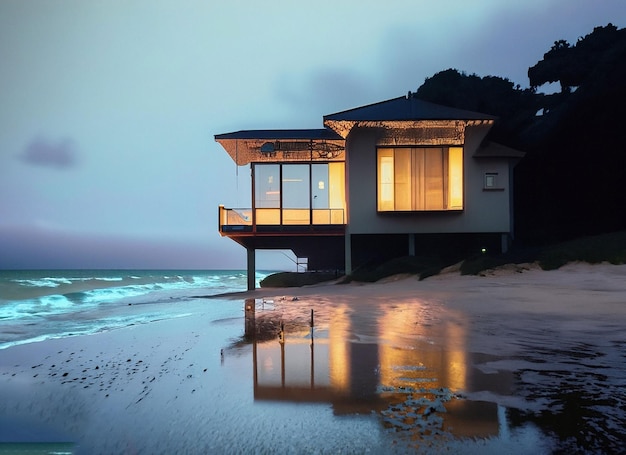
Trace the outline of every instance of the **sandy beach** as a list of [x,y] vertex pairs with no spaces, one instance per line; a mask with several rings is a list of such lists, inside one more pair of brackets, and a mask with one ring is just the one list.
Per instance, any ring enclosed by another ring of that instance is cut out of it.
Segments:
[[[548,273],[535,266],[510,266],[478,276],[461,276],[454,270],[419,282],[415,276],[397,276],[372,284],[323,285],[284,289],[265,289],[192,301],[183,316],[92,335],[49,340],[0,349],[0,442],[72,442],[74,453],[385,453],[394,452],[453,453],[546,453],[579,450],[609,454],[621,450],[626,437],[626,331],[626,266],[576,263]],[[261,326],[279,330],[282,323],[285,331],[262,342],[251,337]],[[207,304],[218,299],[227,317],[208,319]]]

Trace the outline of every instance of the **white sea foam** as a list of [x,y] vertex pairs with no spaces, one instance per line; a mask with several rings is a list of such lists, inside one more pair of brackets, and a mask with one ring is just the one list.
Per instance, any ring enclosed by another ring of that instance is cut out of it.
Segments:
[[[190,301],[192,295],[208,295],[245,290],[247,285],[246,274],[242,271],[139,271],[91,271],[43,272],[27,271],[21,277],[19,272],[2,272],[0,274],[0,349],[13,345],[53,337],[63,337],[80,333],[85,334],[164,318],[179,317],[184,310],[184,303]],[[268,274],[260,272],[255,276],[259,282]],[[120,311],[128,307],[134,307],[132,311]]]

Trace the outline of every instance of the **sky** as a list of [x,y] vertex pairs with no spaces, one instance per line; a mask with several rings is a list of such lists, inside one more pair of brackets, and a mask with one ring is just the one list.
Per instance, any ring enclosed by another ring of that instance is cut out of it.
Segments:
[[[502,76],[521,86],[528,87],[527,69],[541,59],[556,40],[564,39],[572,43],[601,25],[626,26],[625,0],[436,0],[322,0],[307,2],[282,0],[176,1],[145,0],[1,0],[0,5],[0,269],[115,268],[245,269],[245,250],[230,239],[220,237],[217,227],[217,206],[250,207],[249,168],[238,168],[212,136],[244,129],[321,128],[324,115],[404,95],[438,72],[452,67],[469,74]],[[295,270],[294,255],[268,250],[257,254],[257,269]]]

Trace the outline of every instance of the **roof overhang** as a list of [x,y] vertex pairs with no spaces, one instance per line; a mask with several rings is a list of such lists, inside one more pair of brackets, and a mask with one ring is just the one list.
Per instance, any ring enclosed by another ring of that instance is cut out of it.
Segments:
[[525,156],[525,152],[505,146],[501,144],[488,141],[490,142],[483,143],[476,151],[473,156],[477,158],[505,158],[520,159]]
[[380,130],[380,142],[391,142],[395,145],[413,145],[417,143],[432,144],[438,143],[453,144],[463,144],[465,128],[469,126],[490,125],[495,121],[491,119],[469,120],[377,120],[339,120],[325,119],[324,125],[334,131],[343,138],[347,138],[351,131],[363,128]]
[[245,165],[252,162],[310,161],[323,161],[344,160],[345,140],[333,131],[326,129],[311,129],[307,130],[251,130],[215,135],[215,140],[221,144],[237,165]]
[[330,128],[345,139],[354,128],[380,128],[386,130],[408,130],[418,128],[423,125],[435,126],[440,122],[463,122],[463,126],[480,125],[484,124],[491,125],[496,117],[486,114],[449,107],[432,103],[419,99],[413,94],[409,92],[407,96],[392,99],[324,116],[324,126]]

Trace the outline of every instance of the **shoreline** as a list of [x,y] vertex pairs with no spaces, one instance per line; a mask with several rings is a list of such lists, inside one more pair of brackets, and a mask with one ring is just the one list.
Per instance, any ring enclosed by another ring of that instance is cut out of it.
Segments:
[[[280,451],[290,447],[306,448],[308,433],[300,427],[308,418],[318,421],[320,448],[337,451],[349,443],[354,451],[389,443],[380,424],[354,417],[339,419],[321,408],[282,408],[285,418],[275,420],[273,403],[255,400],[251,372],[251,345],[236,347],[244,330],[244,299],[257,299],[257,323],[271,315],[285,322],[287,335],[297,340],[308,333],[309,311],[314,310],[318,350],[327,346],[379,347],[362,359],[384,365],[386,356],[412,345],[444,353],[449,362],[460,362],[465,372],[462,380],[451,376],[441,384],[460,390],[467,399],[494,403],[533,423],[533,415],[545,412],[559,413],[562,390],[577,390],[583,400],[602,400],[616,407],[597,422],[590,411],[579,419],[591,432],[604,427],[607,434],[593,434],[601,449],[611,448],[612,428],[623,428],[626,418],[619,409],[620,390],[626,378],[622,349],[626,346],[626,265],[572,263],[554,271],[530,270],[497,270],[484,276],[437,275],[420,281],[414,276],[394,276],[376,283],[320,284],[299,288],[269,288],[197,298],[189,304],[191,315],[98,333],[13,346],[0,351],[0,422],[13,422],[11,430],[25,442],[33,441],[35,429],[50,442],[76,442],[77,453],[102,452],[185,450],[196,453],[211,449],[231,453],[255,447]],[[209,316],[206,299],[222,301],[223,317]],[[257,422],[247,435],[240,435],[241,424],[250,418]],[[443,378],[446,366],[434,361],[432,375]],[[534,441],[538,453],[549,452],[540,440]],[[6,430],[0,432],[0,443],[10,437]],[[407,366],[421,362],[407,358]],[[347,425],[352,436],[346,443]]]

